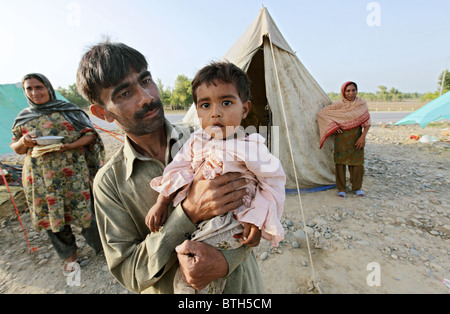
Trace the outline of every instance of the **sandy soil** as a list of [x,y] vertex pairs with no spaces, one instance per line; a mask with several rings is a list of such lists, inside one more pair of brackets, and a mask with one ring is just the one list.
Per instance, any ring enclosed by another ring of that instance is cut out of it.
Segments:
[[[362,199],[352,195],[345,199],[336,198],[337,189],[314,193],[288,196],[283,221],[286,231],[286,238],[278,248],[270,248],[268,242],[264,241],[255,250],[268,293],[390,293],[415,293],[448,294],[450,290],[441,280],[450,278],[450,193],[450,159],[449,136],[443,131],[450,124],[440,124],[423,130],[416,126],[401,126],[381,125],[373,126],[368,136],[366,152],[366,173],[364,185],[366,197]],[[23,231],[15,215],[0,218],[0,293],[37,293],[72,294],[130,293],[109,274],[103,255],[97,256],[75,229],[81,257],[80,286],[70,286],[77,280],[68,281],[61,271],[62,263],[58,258],[46,234],[32,230],[28,213],[24,212],[21,217],[32,247],[37,247],[37,251],[30,255]],[[409,138],[414,134],[431,135],[444,142],[425,144]],[[115,139],[103,134],[109,156],[122,144]],[[0,161],[7,163],[20,162],[20,157],[12,156]],[[310,251],[305,237],[305,233],[309,235]],[[314,289],[311,284],[313,278],[316,284]]]

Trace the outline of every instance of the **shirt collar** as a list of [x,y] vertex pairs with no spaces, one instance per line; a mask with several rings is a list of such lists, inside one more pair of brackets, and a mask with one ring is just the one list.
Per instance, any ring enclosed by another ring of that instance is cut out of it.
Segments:
[[[133,166],[136,159],[143,161],[152,161],[160,164],[160,161],[153,158],[147,157],[142,155],[136,151],[130,142],[131,140],[126,136],[123,150],[125,159],[126,169],[126,179],[128,180],[131,176],[133,172]],[[172,146],[183,139],[185,135],[185,132],[179,128],[174,126],[165,118],[165,124],[167,137],[166,158],[166,165],[171,161],[174,156],[171,156]]]

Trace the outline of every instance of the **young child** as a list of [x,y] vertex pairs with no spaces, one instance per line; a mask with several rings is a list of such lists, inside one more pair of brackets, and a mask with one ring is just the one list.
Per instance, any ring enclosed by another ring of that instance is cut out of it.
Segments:
[[[193,96],[202,128],[194,132],[169,165],[165,169],[163,176],[151,180],[151,187],[160,193],[157,203],[151,208],[146,218],[146,223],[152,232],[157,232],[167,219],[169,203],[176,206],[187,196],[193,179],[200,170],[205,179],[211,179],[228,172],[240,172],[247,179],[249,195],[244,198],[244,205],[233,212],[212,218],[199,224],[197,231],[192,234],[192,240],[204,242],[221,250],[235,249],[243,245],[255,246],[261,236],[276,246],[284,238],[284,231],[280,221],[284,209],[286,177],[279,160],[268,151],[263,137],[256,133],[248,135],[244,133],[240,123],[246,118],[251,108],[249,82],[245,72],[233,64],[224,62],[222,63],[213,63],[199,71],[192,83]],[[193,288],[184,283],[178,271],[174,281],[174,293],[196,293]],[[213,282],[199,293],[222,293],[226,282],[224,278]]]

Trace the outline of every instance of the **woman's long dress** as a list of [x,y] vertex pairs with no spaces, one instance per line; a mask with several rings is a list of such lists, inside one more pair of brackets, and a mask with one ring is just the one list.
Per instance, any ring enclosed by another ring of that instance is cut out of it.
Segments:
[[[35,158],[31,157],[31,148],[28,152],[24,162],[23,173],[23,185],[33,225],[37,231],[48,230],[59,232],[68,224],[74,224],[84,228],[89,227],[92,219],[91,206],[91,181],[83,147],[70,151],[49,153]],[[56,112],[49,115],[45,115],[35,119],[13,129],[13,140],[19,140],[22,136],[29,134],[37,137],[44,136],[64,136],[63,143],[71,143],[77,140],[83,135],[96,136],[93,130],[86,129],[79,133],[60,113]]]

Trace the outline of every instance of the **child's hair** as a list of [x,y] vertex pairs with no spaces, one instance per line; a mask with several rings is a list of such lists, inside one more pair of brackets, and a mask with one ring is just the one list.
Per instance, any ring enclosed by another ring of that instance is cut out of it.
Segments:
[[201,84],[205,83],[209,86],[217,81],[221,82],[226,83],[234,84],[238,92],[238,94],[242,102],[245,102],[251,99],[250,88],[250,81],[244,71],[232,63],[228,62],[213,62],[207,66],[206,66],[199,71],[192,82],[192,92],[194,103],[197,104],[197,89]]

